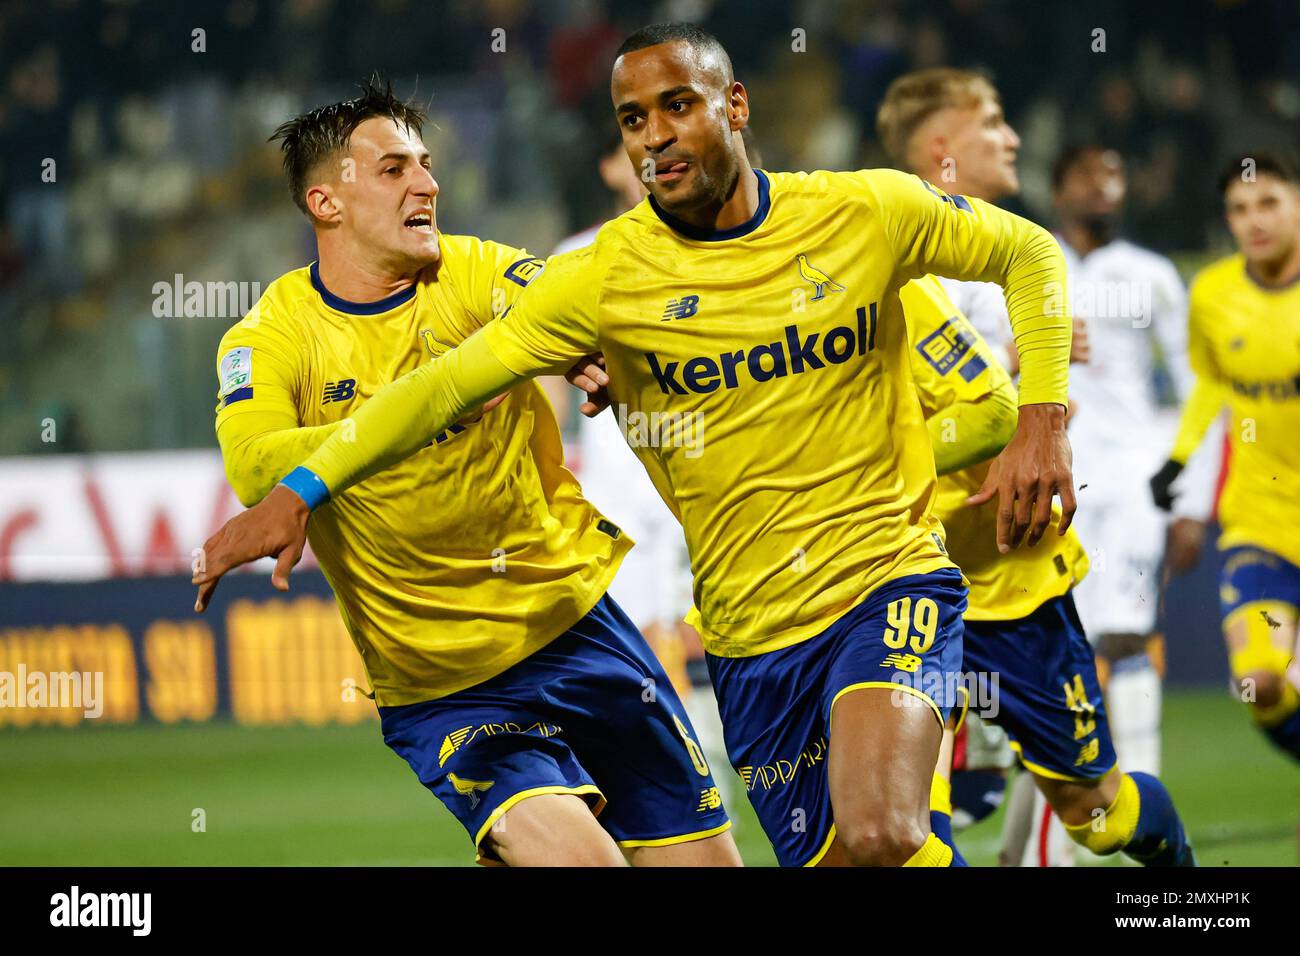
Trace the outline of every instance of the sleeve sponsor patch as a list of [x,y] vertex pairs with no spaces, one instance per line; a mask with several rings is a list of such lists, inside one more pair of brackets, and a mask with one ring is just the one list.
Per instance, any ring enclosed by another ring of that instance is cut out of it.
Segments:
[[543,269],[545,264],[543,259],[530,257],[519,260],[511,264],[504,272],[504,277],[521,286],[527,286]]
[[225,398],[238,390],[247,388],[251,395],[251,347],[238,347],[227,352],[220,360],[218,373],[219,381],[218,398]]
[[955,318],[949,318],[936,330],[917,343],[916,348],[940,375],[944,375],[959,363],[969,350],[973,341],[973,335],[965,329],[961,328]]
[[968,382],[972,381],[987,368],[987,364],[985,360],[977,354],[971,358],[968,362],[959,369],[959,373],[964,381]]

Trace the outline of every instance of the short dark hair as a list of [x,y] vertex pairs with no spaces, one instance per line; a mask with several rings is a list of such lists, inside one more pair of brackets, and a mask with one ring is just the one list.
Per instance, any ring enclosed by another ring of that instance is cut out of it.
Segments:
[[1290,183],[1300,185],[1300,179],[1297,178],[1296,167],[1289,157],[1274,153],[1248,153],[1239,155],[1221,169],[1217,181],[1219,195],[1225,195],[1229,187],[1238,181],[1242,181],[1248,162],[1252,164],[1254,175],[1269,174]]
[[697,52],[714,54],[723,62],[728,83],[734,81],[734,72],[729,55],[718,38],[695,24],[681,22],[670,22],[650,25],[637,30],[625,39],[616,52],[615,60],[627,53],[666,43],[685,42]]
[[361,95],[352,99],[320,107],[298,116],[280,125],[270,137],[269,142],[279,141],[283,156],[283,168],[292,198],[301,211],[311,216],[305,200],[308,179],[317,165],[348,146],[352,134],[361,123],[369,118],[387,116],[400,125],[420,133],[427,115],[422,110],[400,99],[394,94],[391,83],[375,75],[361,85]]
[[1090,140],[1068,144],[1059,154],[1053,164],[1051,171],[1051,186],[1053,190],[1058,190],[1069,172],[1089,154],[1113,152],[1119,155],[1119,151],[1099,141]]

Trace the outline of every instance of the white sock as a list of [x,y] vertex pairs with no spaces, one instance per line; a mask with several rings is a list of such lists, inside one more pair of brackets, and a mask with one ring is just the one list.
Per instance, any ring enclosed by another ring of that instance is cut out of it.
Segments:
[[1160,768],[1160,730],[1162,689],[1159,675],[1147,655],[1141,654],[1118,661],[1113,665],[1106,694],[1107,713],[1112,737],[1121,769],[1126,772],[1139,771],[1158,776]]
[[1033,829],[1033,811],[1034,795],[1037,789],[1030,774],[1022,770],[1015,773],[1009,782],[1004,800],[1006,810],[1002,828],[1000,858],[1007,865],[1022,866]]

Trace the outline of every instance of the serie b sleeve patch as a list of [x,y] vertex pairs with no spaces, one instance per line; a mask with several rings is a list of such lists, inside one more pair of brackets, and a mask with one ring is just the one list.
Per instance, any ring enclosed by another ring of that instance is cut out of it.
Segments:
[[238,347],[227,352],[221,359],[219,365],[219,387],[218,398],[224,398],[237,390],[251,386],[251,347]]

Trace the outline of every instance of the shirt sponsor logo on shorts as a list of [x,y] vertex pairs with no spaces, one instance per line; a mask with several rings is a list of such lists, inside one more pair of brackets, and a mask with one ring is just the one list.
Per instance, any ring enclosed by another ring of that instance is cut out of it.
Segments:
[[753,791],[757,786],[766,791],[778,785],[786,785],[792,781],[800,769],[810,769],[825,760],[828,747],[828,740],[824,736],[805,748],[794,760],[780,759],[761,765],[744,766],[736,768],[744,783],[747,791]]
[[504,733],[524,734],[535,733],[542,737],[553,737],[563,729],[559,726],[538,721],[528,725],[507,721],[508,722],[482,724],[477,726],[471,725],[453,731],[445,736],[439,751],[439,767],[443,766],[449,758],[463,746],[470,744],[480,735],[491,736]]

